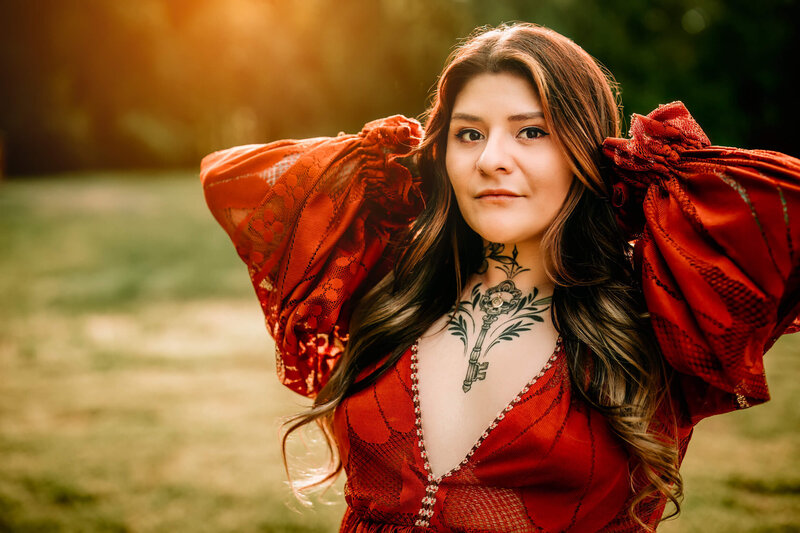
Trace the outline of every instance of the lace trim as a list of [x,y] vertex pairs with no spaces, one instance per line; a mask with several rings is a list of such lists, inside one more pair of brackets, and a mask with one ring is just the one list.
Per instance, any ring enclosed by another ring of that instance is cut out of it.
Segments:
[[445,478],[457,472],[469,462],[471,458],[492,431],[505,417],[539,379],[552,367],[560,351],[562,343],[561,337],[559,337],[553,352],[541,369],[499,413],[489,425],[459,464],[438,477],[433,475],[426,450],[422,426],[418,379],[418,340],[411,346],[411,386],[415,417],[417,440],[427,477],[426,494],[422,499],[415,526],[420,527],[429,527],[440,483]]

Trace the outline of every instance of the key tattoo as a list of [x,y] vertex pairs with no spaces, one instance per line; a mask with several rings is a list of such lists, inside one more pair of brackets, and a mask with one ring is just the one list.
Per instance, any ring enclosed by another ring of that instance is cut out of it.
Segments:
[[[471,340],[477,330],[477,337],[469,354],[469,361],[462,389],[466,393],[471,390],[473,382],[484,380],[489,365],[489,361],[481,361],[497,343],[511,340],[518,337],[538,322],[544,322],[541,314],[550,308],[551,296],[538,298],[539,291],[535,286],[530,293],[524,296],[511,279],[519,273],[528,270],[517,264],[517,250],[515,245],[511,256],[503,255],[503,244],[490,243],[485,250],[485,258],[495,260],[501,264],[495,267],[505,272],[508,278],[500,283],[483,291],[481,283],[477,283],[471,292],[470,298],[459,302],[452,310],[448,331],[463,342],[465,356]],[[476,308],[484,313],[479,329],[475,321]],[[489,261],[485,260],[482,272],[487,270]],[[484,351],[484,344],[489,336],[488,345]]]

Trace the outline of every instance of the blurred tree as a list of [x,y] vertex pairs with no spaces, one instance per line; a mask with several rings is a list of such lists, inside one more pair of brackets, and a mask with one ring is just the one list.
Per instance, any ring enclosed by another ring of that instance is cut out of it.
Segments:
[[453,45],[477,26],[524,19],[549,26],[574,39],[609,68],[621,83],[626,114],[647,112],[660,103],[683,99],[715,143],[776,149],[797,155],[800,137],[792,126],[799,119],[788,79],[796,68],[798,4],[797,0],[765,0],[757,4],[740,0],[656,0],[649,2],[582,0],[347,0],[139,0],[133,3],[110,0],[9,0],[0,4],[0,73],[0,130],[6,134],[8,173],[17,174],[99,167],[155,167],[195,165],[203,153],[234,144],[357,130],[367,120],[392,113],[421,114],[430,90]]

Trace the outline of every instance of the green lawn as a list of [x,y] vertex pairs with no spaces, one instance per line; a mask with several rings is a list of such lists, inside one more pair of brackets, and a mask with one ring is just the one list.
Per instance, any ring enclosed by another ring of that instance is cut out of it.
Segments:
[[[332,503],[303,508],[286,487],[277,441],[279,418],[302,408],[301,398],[281,388],[274,376],[273,350],[245,272],[226,237],[206,210],[197,178],[189,173],[149,175],[85,175],[0,182],[0,532],[201,532],[336,531],[342,511],[341,494],[325,495]],[[800,338],[787,337],[770,353],[768,373],[775,400],[767,405],[700,423],[685,462],[686,497],[683,516],[659,529],[668,532],[800,532],[800,415],[794,407],[800,397]]]

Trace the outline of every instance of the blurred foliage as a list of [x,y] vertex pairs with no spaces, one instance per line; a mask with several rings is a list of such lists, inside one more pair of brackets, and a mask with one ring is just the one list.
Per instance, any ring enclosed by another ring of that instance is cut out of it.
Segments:
[[396,112],[417,116],[424,110],[429,91],[454,44],[478,26],[522,19],[549,26],[572,38],[605,64],[621,82],[626,115],[648,112],[659,103],[682,99],[716,144],[769,148],[799,155],[800,135],[792,126],[800,117],[788,73],[796,70],[800,36],[795,28],[800,10],[796,0],[664,0],[642,1],[610,0],[192,0],[6,0],[0,4],[0,138],[5,137],[7,171],[16,174],[103,167],[168,167],[194,165],[203,154],[230,145],[357,130],[366,121]]

